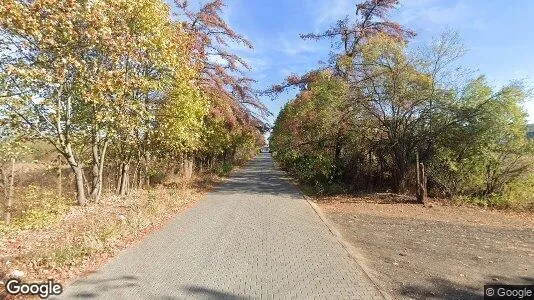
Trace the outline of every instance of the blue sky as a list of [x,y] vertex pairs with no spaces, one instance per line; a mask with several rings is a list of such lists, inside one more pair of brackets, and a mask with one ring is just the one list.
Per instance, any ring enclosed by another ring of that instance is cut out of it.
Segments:
[[[523,80],[527,86],[534,87],[534,0],[516,0],[512,1],[498,0],[403,0],[399,6],[392,14],[393,19],[418,33],[415,39],[416,43],[429,43],[433,37],[437,37],[446,30],[453,30],[459,32],[468,51],[462,62],[469,68],[487,76],[488,81],[496,88],[514,80]],[[354,7],[358,0],[226,0],[225,17],[232,27],[252,41],[255,46],[254,50],[236,49],[254,68],[251,77],[257,80],[257,88],[262,89],[279,82],[290,73],[301,74],[318,65],[319,61],[327,58],[330,50],[330,42],[302,41],[298,33],[319,32],[323,31],[340,18],[355,11]],[[264,101],[274,115],[273,120],[282,105],[294,96],[294,92],[283,95],[274,101],[268,99]],[[525,106],[530,115],[528,120],[534,124],[534,101],[529,101]]]

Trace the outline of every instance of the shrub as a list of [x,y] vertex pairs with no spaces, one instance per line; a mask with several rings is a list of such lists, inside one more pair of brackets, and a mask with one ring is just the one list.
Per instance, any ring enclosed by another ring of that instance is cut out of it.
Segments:
[[231,163],[226,162],[221,165],[217,167],[215,171],[216,171],[217,175],[222,176],[228,176],[232,170],[233,168],[233,164]]
[[160,169],[151,169],[149,175],[149,179],[151,184],[161,184],[165,181],[166,177],[166,173],[164,170]]
[[486,207],[501,208],[510,208],[522,210],[534,210],[534,172],[532,172],[527,175],[517,178],[506,185],[501,193],[497,193],[485,196],[459,196],[454,198],[455,202],[472,204]]
[[481,196],[464,196],[466,195],[458,196],[453,198],[455,203],[462,204],[470,204],[484,207],[499,208],[506,208],[510,207],[508,201],[500,195],[492,194],[493,195]]
[[518,178],[505,186],[502,197],[508,202],[510,206],[515,208],[522,209],[527,209],[534,210],[534,172],[532,172],[527,175]]

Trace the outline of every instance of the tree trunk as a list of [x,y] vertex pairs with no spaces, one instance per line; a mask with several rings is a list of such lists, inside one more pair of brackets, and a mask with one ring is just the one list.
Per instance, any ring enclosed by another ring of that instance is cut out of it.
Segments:
[[237,148],[236,146],[233,146],[231,154],[231,162],[234,162],[236,158]]
[[139,159],[136,163],[135,171],[134,173],[135,181],[134,179],[135,184],[134,188],[136,189],[140,189],[142,185],[141,168],[141,163]]
[[57,188],[58,196],[61,197],[62,197],[62,185],[63,187],[62,180],[62,158],[60,154],[58,154],[57,159]]
[[342,147],[342,141],[340,132],[339,131],[336,135],[335,145],[334,149],[333,166],[332,174],[333,176],[337,176],[340,168],[340,163]]
[[427,179],[424,164],[419,162],[419,155],[420,154],[416,153],[417,173],[417,198],[418,202],[424,204],[426,200],[427,196],[427,192],[426,183]]
[[104,165],[107,149],[108,145],[108,141],[106,141],[103,148],[101,155],[100,163],[99,168],[99,175],[98,173],[99,179],[99,185],[97,197],[96,199],[99,200],[102,192],[103,184],[103,179]]
[[79,165],[75,159],[70,144],[66,148],[65,156],[75,176],[76,185],[77,201],[78,205],[86,205],[87,201],[85,193],[84,180],[84,175],[82,166]]
[[92,183],[90,195],[91,199],[92,199],[96,202],[97,201],[98,187],[100,183],[98,173],[99,175],[99,162],[100,158],[98,149],[98,145],[94,144],[93,143],[92,150],[93,161],[92,164],[92,170],[91,174],[92,178]]
[[148,189],[150,186],[150,180],[149,167],[150,157],[149,152],[146,152],[144,156],[145,162],[144,169],[145,183],[145,187]]
[[405,149],[396,149],[393,153],[393,158],[392,173],[394,181],[394,189],[395,193],[399,193],[402,194],[406,192],[406,185],[408,169],[408,161]]
[[128,194],[129,192],[129,172],[130,164],[129,162],[125,162],[121,164],[121,170],[120,181],[119,194],[120,196],[124,196]]
[[101,195],[103,182],[103,173],[105,157],[108,145],[108,141],[105,141],[102,149],[99,149],[98,142],[95,142],[92,147],[93,164],[92,169],[92,181],[91,194],[91,198],[96,202],[98,201]]
[[122,161],[118,166],[118,167],[116,175],[116,193],[118,194],[120,193],[120,189],[122,180]]
[[85,195],[84,178],[83,171],[82,167],[78,166],[70,166],[73,171],[75,176],[76,184],[77,199],[77,203],[82,206],[87,204],[87,200]]
[[193,157],[191,155],[187,155],[184,160],[184,176],[186,180],[190,180],[192,178],[194,163]]

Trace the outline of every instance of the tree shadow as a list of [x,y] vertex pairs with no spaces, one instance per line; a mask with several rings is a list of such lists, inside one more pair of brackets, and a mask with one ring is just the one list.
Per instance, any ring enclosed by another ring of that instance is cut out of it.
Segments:
[[217,299],[238,300],[245,299],[245,297],[239,296],[234,294],[221,291],[209,288],[199,286],[195,285],[189,285],[182,288],[189,293],[187,294],[195,294],[196,298],[207,299]]
[[95,279],[82,279],[77,281],[72,285],[65,289],[63,294],[58,297],[60,298],[51,297],[48,299],[60,299],[64,298],[73,299],[91,299],[100,297],[100,294],[104,294],[110,291],[139,287],[139,279],[137,276],[127,275],[116,277],[117,278]]
[[435,277],[429,279],[426,283],[406,285],[399,290],[400,294],[414,299],[463,299],[467,300],[484,298],[484,285],[512,284],[519,285],[530,285],[534,284],[534,277],[526,277],[524,276],[515,278],[498,275],[490,275],[485,278],[485,282],[476,287],[456,283],[446,279]]
[[267,194],[286,197],[294,199],[302,199],[302,195],[288,180],[284,179],[285,173],[275,169],[270,154],[262,153],[253,160],[243,169],[236,172],[222,185],[214,189],[214,192],[222,194],[234,194],[238,193],[248,195]]
[[462,299],[466,300],[475,299],[483,299],[483,285],[478,290],[471,287],[455,283],[446,279],[434,277],[428,280],[426,284],[415,284],[403,286],[400,290],[400,294],[415,299]]

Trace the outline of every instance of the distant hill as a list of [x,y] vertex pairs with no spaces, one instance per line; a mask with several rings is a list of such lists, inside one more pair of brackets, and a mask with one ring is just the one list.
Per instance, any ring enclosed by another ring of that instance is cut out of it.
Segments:
[[534,140],[534,124],[528,124],[527,127],[527,135],[529,138],[533,138]]

